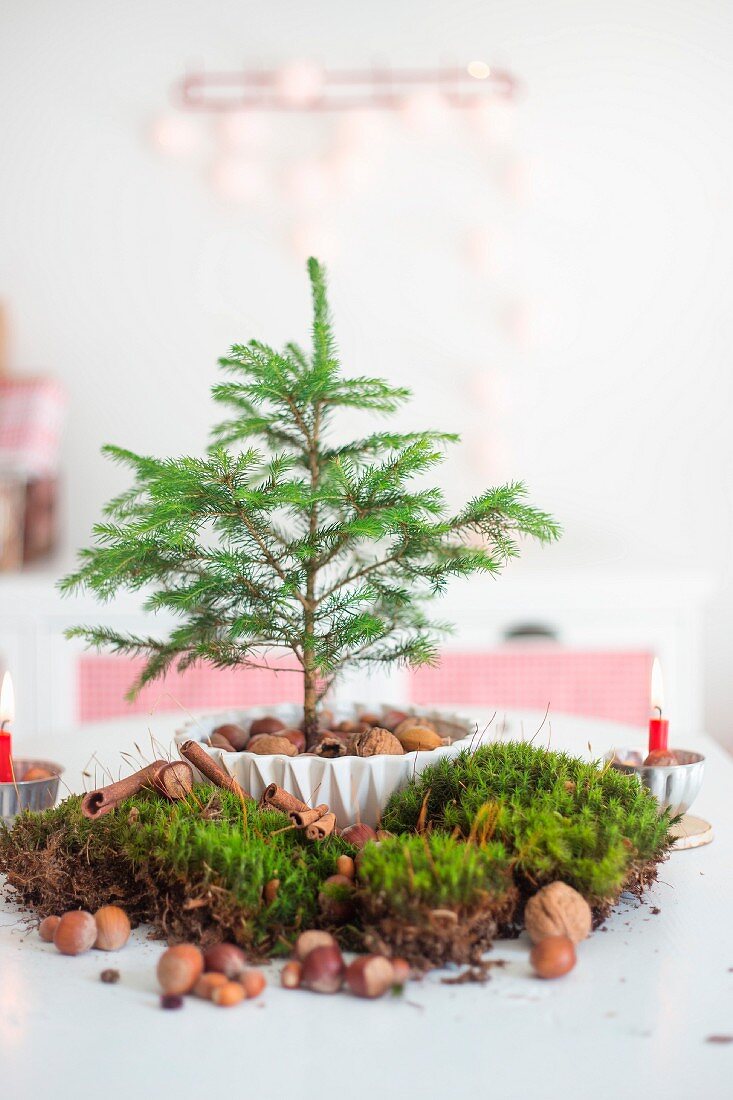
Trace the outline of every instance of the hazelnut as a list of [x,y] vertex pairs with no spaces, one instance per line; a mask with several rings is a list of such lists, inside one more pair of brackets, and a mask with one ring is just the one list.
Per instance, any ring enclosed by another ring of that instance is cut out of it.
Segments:
[[301,933],[298,937],[295,943],[294,950],[295,957],[298,961],[303,962],[309,953],[317,947],[328,946],[336,946],[336,942],[334,938],[330,933],[320,930],[308,930]]
[[245,971],[240,977],[239,981],[243,988],[247,999],[251,999],[255,998],[261,994],[265,988],[267,983],[264,975],[261,970],[255,969]]
[[411,973],[411,968],[409,963],[403,958],[393,958],[391,960],[393,971],[394,984],[398,985],[402,985],[409,980]]
[[410,725],[407,729],[403,729],[402,733],[395,732],[395,736],[400,742],[405,752],[420,751],[431,751],[442,746],[442,738],[434,730],[418,725]]
[[272,904],[277,897],[280,885],[280,880],[276,878],[267,882],[263,890],[263,897],[266,904]]
[[127,942],[130,936],[131,928],[129,919],[123,909],[114,905],[102,906],[94,915],[97,929],[97,936],[94,946],[98,949],[108,951],[115,951],[121,949]]
[[235,750],[232,744],[222,735],[216,731],[209,736],[209,743],[212,747],[221,749],[227,752],[234,752]]
[[245,997],[245,991],[241,985],[237,982],[228,981],[221,985],[215,987],[212,991],[211,1000],[216,1004],[222,1007],[231,1007],[241,1002]]
[[351,879],[342,874],[335,874],[328,877],[324,882],[323,887],[318,896],[319,905],[324,916],[329,920],[341,922],[348,919],[353,911],[353,898],[354,884]]
[[362,823],[356,823],[346,827],[341,834],[342,839],[346,841],[354,847],[361,850],[368,841],[376,840],[377,836],[376,831],[369,826]]
[[359,757],[368,757],[376,755],[404,755],[404,750],[402,744],[392,733],[385,729],[377,727],[373,727],[354,736],[351,741],[351,753]]
[[291,989],[299,988],[301,983],[302,965],[298,960],[291,960],[284,965],[280,975],[282,988]]
[[239,977],[245,969],[246,959],[244,952],[236,945],[229,943],[221,943],[211,946],[204,954],[203,960],[205,972],[216,972],[224,975],[228,980],[233,980]]
[[38,929],[40,938],[45,942],[53,942],[55,932],[61,918],[53,915],[45,917],[41,922]]
[[278,733],[286,728],[285,723],[271,716],[263,716],[265,717],[253,720],[250,726],[249,733],[250,738],[262,735],[272,735]]
[[525,908],[524,919],[527,933],[534,944],[549,936],[567,936],[575,944],[589,936],[592,928],[592,915],[588,903],[578,892],[564,882],[556,881],[542,888],[529,899]]
[[345,972],[345,981],[352,993],[358,996],[368,998],[376,998],[382,996],[395,984],[394,969],[391,961],[383,956],[377,955],[368,955],[356,959],[347,968]]
[[659,749],[651,751],[644,760],[644,766],[677,766],[680,762],[679,758],[674,750]]
[[305,987],[319,993],[334,993],[338,991],[342,984],[344,969],[344,963],[339,947],[333,944],[317,947],[310,951],[303,962],[301,974],[301,984]]
[[216,737],[224,738],[235,751],[242,751],[246,746],[251,734],[240,725],[231,723],[227,723],[215,728],[210,739],[212,744],[214,744],[213,738]]
[[229,979],[224,974],[212,971],[201,975],[194,986],[192,990],[193,995],[202,999],[211,1000],[214,989],[228,983]]
[[288,728],[281,731],[278,735],[290,741],[295,747],[298,753],[305,753],[306,743],[304,732],[296,728]]
[[87,951],[93,946],[97,937],[97,926],[91,913],[80,910],[65,913],[61,918],[54,933],[53,942],[59,952],[65,955],[74,956]]
[[347,855],[338,856],[336,863],[336,873],[345,877],[350,880],[355,879],[355,863],[352,857]]
[[157,975],[159,983],[165,994],[171,994],[175,995],[188,993],[194,986],[203,972],[204,958],[199,948],[191,944],[179,944],[168,949],[161,955],[157,967]]
[[554,979],[565,975],[575,966],[576,960],[575,950],[572,940],[565,936],[550,936],[533,945],[530,955],[530,962],[538,977],[545,979]]
[[260,755],[273,755],[277,754],[291,757],[297,755],[298,751],[295,745],[287,738],[275,735],[265,734],[261,734],[252,738],[248,744],[247,751]]

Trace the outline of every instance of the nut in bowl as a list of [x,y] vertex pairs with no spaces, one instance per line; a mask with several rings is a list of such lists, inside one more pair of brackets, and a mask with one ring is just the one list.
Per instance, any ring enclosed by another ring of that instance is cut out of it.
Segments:
[[14,779],[10,782],[0,783],[0,817],[7,825],[11,824],[17,814],[25,810],[40,811],[54,806],[57,798],[60,776],[64,769],[58,764],[43,760],[31,760],[13,759]]
[[646,763],[648,755],[645,749],[622,747],[609,752],[604,758],[605,762],[625,773],[638,775],[640,782],[651,791],[659,803],[660,811],[669,810],[672,816],[684,814],[692,805],[699,792],[703,780],[705,758],[702,754],[682,749],[673,750],[669,755],[676,763]]
[[[475,729],[474,724],[457,716],[428,712],[418,715],[387,707],[375,713],[373,709],[359,706],[336,707],[323,716],[328,720],[310,751],[299,751],[305,742],[298,743],[298,729],[303,710],[294,703],[221,712],[190,721],[175,734],[179,744],[191,739],[203,743],[212,757],[257,799],[272,782],[282,787],[308,804],[327,803],[335,814],[339,828],[358,821],[375,826],[390,795],[442,755],[453,755],[470,745]],[[241,731],[235,736],[244,749],[225,748],[223,731],[228,725]],[[418,725],[419,739],[404,736],[411,720]],[[435,748],[407,749],[411,744],[432,744]],[[370,738],[363,735],[375,727],[381,732]],[[402,727],[399,738],[391,732]]]

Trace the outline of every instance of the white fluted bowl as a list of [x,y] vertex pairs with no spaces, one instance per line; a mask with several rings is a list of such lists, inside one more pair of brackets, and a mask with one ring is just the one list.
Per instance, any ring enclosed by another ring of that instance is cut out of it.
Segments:
[[[276,717],[288,726],[297,726],[302,718],[302,709],[294,704],[280,704],[223,711],[191,720],[175,733],[176,744],[194,740],[202,743],[211,757],[233,776],[246,791],[257,799],[271,782],[277,784],[310,805],[326,803],[336,815],[338,826],[342,828],[356,821],[375,826],[391,794],[442,756],[452,756],[471,744],[476,724],[458,716],[411,710],[406,713],[430,719],[441,736],[453,738],[451,744],[429,751],[413,751],[400,756],[383,755],[364,758],[349,756],[330,759],[306,753],[293,757],[227,751],[209,746],[208,739],[217,727],[231,723],[248,727],[254,719],[266,716]],[[373,709],[367,706],[332,707],[335,722],[355,719],[358,714]]]

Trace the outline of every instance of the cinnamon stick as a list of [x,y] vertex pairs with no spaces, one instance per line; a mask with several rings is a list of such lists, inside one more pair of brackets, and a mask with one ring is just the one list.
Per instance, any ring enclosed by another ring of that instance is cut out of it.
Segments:
[[236,780],[219,766],[199,743],[192,740],[188,740],[179,746],[179,753],[203,775],[219,788],[226,790],[244,800],[251,800],[252,796],[242,788]]
[[307,809],[304,811],[291,811],[289,815],[291,822],[298,828],[304,828],[310,825],[329,813],[329,808],[327,804],[322,804],[312,809]]
[[264,790],[261,800],[261,805],[266,808],[273,808],[289,815],[291,812],[302,813],[308,812],[311,809],[302,801],[274,783],[272,783]]
[[317,820],[306,827],[305,831],[306,839],[314,841],[320,841],[332,834],[336,826],[336,817],[334,813],[329,812]]
[[122,780],[88,793],[83,797],[81,806],[82,814],[89,819],[96,819],[111,811],[121,802],[148,786],[170,800],[185,798],[192,788],[193,780],[191,769],[181,762],[171,763],[161,760],[157,760]]

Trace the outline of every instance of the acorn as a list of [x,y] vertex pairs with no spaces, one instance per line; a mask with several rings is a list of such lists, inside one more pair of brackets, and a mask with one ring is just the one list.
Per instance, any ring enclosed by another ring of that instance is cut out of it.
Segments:
[[203,957],[205,972],[215,972],[225,975],[227,979],[232,980],[238,979],[246,967],[246,958],[244,953],[237,945],[222,942],[214,945],[206,950]]
[[574,968],[576,961],[576,956],[573,942],[568,936],[549,936],[534,944],[530,954],[530,962],[538,977],[545,979],[555,979],[564,975]]
[[249,733],[249,737],[253,738],[260,735],[270,735],[277,734],[286,728],[285,723],[274,717],[270,716],[264,716],[264,717],[253,720],[250,726]]
[[55,932],[61,918],[59,916],[51,915],[42,920],[38,928],[40,938],[45,942],[53,942]]
[[94,946],[98,949],[108,951],[115,951],[121,949],[128,941],[131,931],[130,921],[123,909],[114,905],[102,906],[94,915],[97,929],[97,936]]
[[301,978],[301,984],[310,990],[321,993],[335,993],[341,988],[344,970],[344,963],[339,947],[334,944],[317,947],[307,955],[302,965]]
[[252,999],[260,995],[265,988],[267,983],[264,975],[261,970],[255,969],[246,970],[240,977],[239,981],[243,988],[247,999]]
[[334,938],[329,932],[313,929],[301,932],[295,943],[294,950],[294,955],[297,960],[302,962],[315,948],[325,946],[337,946]]
[[283,966],[280,977],[283,988],[290,989],[299,988],[301,983],[302,967],[302,963],[296,960],[290,960]]
[[345,981],[352,993],[359,997],[370,998],[376,998],[384,995],[395,983],[395,976],[392,962],[384,956],[376,955],[368,955],[355,959],[345,970]]
[[[217,727],[212,731],[211,744],[215,744],[213,737],[223,738],[231,747],[235,751],[242,751],[246,746],[252,733],[247,731],[242,726],[232,723],[226,723]],[[226,745],[220,747],[226,748]]]
[[342,855],[337,858],[336,865],[336,873],[345,877],[352,881],[355,877],[356,871],[354,859],[350,856],[346,855]]
[[222,1007],[231,1007],[239,1003],[245,999],[245,991],[239,982],[228,981],[221,985],[215,987],[212,991],[211,1000],[216,1004]]
[[164,994],[176,995],[190,992],[203,972],[204,962],[204,957],[199,948],[191,944],[179,944],[167,949],[160,957],[157,967],[157,977]]
[[411,968],[406,959],[399,957],[390,959],[393,970],[393,979],[395,985],[402,985],[409,980],[411,973]]
[[224,974],[212,971],[202,974],[197,981],[192,990],[193,995],[199,998],[207,1000],[211,1000],[214,989],[226,984],[229,980]]
[[80,910],[66,912],[60,919],[54,933],[53,942],[59,952],[65,955],[74,956],[89,951],[97,939],[97,926],[93,914]]

